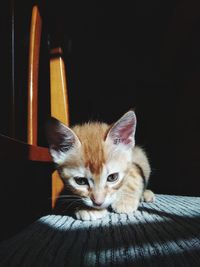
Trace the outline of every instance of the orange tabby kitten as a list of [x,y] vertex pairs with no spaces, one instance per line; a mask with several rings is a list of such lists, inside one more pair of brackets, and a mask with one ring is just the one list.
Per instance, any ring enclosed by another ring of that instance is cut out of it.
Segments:
[[148,201],[153,201],[154,195],[152,191],[146,189],[151,170],[146,154],[141,148],[135,145],[136,117],[134,111],[129,111],[120,118],[116,123],[111,126],[104,123],[94,122],[78,125],[70,129],[66,126],[57,120],[52,118],[47,127],[47,134],[49,145],[49,149],[54,162],[55,162],[60,175],[66,185],[75,196],[81,197],[82,201],[86,207],[76,210],[75,214],[78,219],[87,220],[94,220],[103,217],[107,214],[107,208],[111,206],[116,213],[130,213],[136,211],[141,200]]

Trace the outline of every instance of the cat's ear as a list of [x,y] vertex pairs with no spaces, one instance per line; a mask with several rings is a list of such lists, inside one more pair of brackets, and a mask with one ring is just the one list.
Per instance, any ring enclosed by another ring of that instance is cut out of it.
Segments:
[[134,111],[131,110],[123,115],[111,128],[108,133],[106,139],[106,141],[108,141],[115,145],[122,144],[130,148],[131,146],[132,148],[135,144],[135,140],[136,122],[136,116],[134,112]]
[[46,133],[47,139],[49,146],[49,150],[54,162],[60,164],[66,157],[67,152],[71,150],[74,147],[80,145],[80,142],[78,138],[73,131],[58,120],[52,117],[48,120],[48,121],[46,125]]

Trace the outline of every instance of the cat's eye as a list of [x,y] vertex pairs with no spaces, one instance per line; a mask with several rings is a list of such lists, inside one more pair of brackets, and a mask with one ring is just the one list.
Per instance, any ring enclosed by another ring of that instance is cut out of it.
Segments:
[[114,174],[110,174],[107,178],[107,182],[114,182],[118,180],[119,176],[119,174],[117,173],[112,173]]
[[89,185],[88,180],[87,178],[81,177],[74,177],[75,182],[79,185]]

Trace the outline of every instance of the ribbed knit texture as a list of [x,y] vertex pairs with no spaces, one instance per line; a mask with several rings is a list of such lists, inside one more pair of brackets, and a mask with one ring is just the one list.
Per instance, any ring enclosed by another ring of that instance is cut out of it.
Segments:
[[128,215],[111,213],[103,219],[95,221],[80,221],[67,216],[52,215],[44,216],[14,237],[0,244],[0,266],[11,267],[76,267],[83,266],[92,267],[129,266],[133,267],[137,266],[152,267],[180,267],[200,267],[200,197],[185,197],[179,196],[157,195],[155,203],[148,204],[142,203],[138,211],[133,214]]

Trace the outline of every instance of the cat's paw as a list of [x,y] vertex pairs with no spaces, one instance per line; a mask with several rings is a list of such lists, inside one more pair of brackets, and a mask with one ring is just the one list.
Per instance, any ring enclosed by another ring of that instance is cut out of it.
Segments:
[[155,200],[155,194],[150,190],[145,190],[143,194],[142,201],[143,201],[148,203],[156,201]]
[[124,213],[126,214],[135,212],[138,208],[139,204],[139,199],[131,199],[131,201],[129,200],[128,202],[124,200],[122,200],[112,204],[112,209],[117,213]]
[[77,219],[87,221],[91,220],[95,220],[100,219],[106,216],[108,212],[106,209],[102,209],[104,210],[79,210],[75,212],[75,215]]

